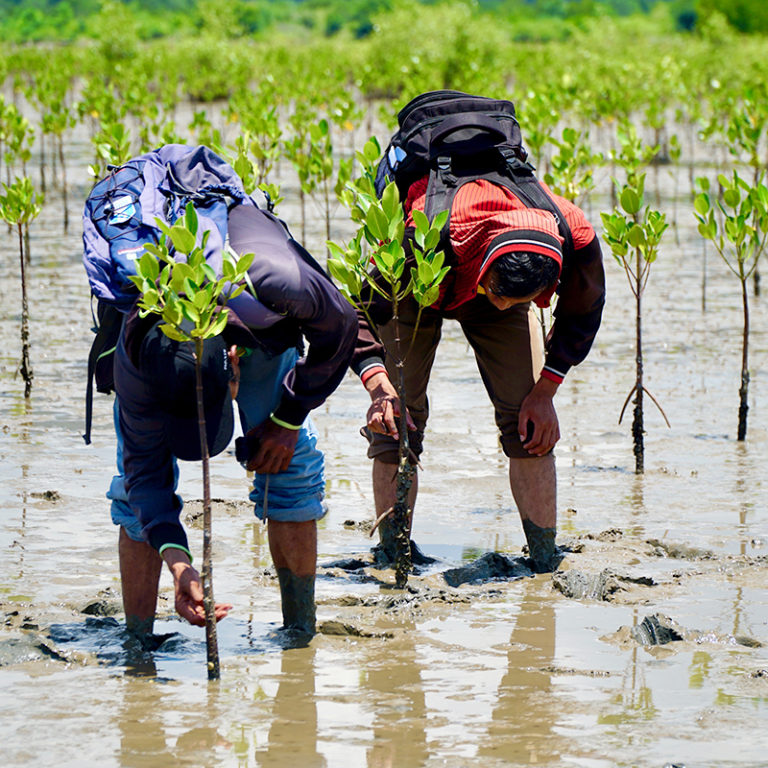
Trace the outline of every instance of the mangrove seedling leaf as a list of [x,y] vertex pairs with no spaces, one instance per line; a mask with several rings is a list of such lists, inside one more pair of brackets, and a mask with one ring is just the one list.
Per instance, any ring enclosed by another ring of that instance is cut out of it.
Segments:
[[170,237],[176,251],[180,253],[189,253],[195,248],[195,236],[185,228],[179,225],[174,225],[170,230]]
[[182,342],[187,340],[187,337],[173,325],[169,324],[162,324],[159,329],[169,338],[176,341]]
[[643,203],[642,197],[637,192],[634,188],[626,187],[622,191],[620,197],[620,203],[625,212],[631,215],[638,213]]

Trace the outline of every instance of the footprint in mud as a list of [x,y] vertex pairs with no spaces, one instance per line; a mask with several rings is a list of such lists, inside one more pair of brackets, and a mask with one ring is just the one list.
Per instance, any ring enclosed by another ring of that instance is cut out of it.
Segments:
[[111,616],[89,616],[84,622],[68,624],[52,624],[48,631],[48,637],[57,649],[65,655],[72,651],[94,655],[100,662],[128,667],[145,662],[155,652],[178,653],[190,640],[179,633],[151,634],[140,637],[127,630],[124,625]]

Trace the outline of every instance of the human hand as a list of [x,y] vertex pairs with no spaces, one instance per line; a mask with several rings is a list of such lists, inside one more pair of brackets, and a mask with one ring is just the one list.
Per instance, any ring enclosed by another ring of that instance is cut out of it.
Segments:
[[[371,397],[372,402],[367,413],[367,426],[370,431],[391,436],[395,439],[399,439],[399,423],[401,414],[399,397],[387,374],[382,372],[374,375],[366,381],[365,386]],[[406,421],[408,430],[415,430],[416,426],[406,409]]]
[[[163,554],[174,580],[175,609],[179,616],[195,626],[205,626],[205,619],[204,596],[199,573],[191,564],[186,554],[181,550],[168,548]],[[218,603],[214,605],[214,614],[217,622],[226,617],[232,608],[232,604]]]
[[259,474],[275,474],[287,470],[291,462],[299,436],[299,430],[289,429],[274,423],[270,418],[250,430],[246,435],[249,441],[258,441],[258,449],[247,461],[246,468]]
[[547,378],[540,378],[521,404],[518,421],[518,431],[525,450],[536,456],[543,456],[553,449],[560,438],[559,424],[553,401],[558,385]]

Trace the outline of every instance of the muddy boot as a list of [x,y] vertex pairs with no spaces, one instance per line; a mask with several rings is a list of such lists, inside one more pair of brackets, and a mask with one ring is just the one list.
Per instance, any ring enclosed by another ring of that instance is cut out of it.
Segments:
[[394,528],[390,519],[383,519],[378,526],[379,543],[373,547],[374,562],[379,566],[390,566],[394,563],[397,549]]
[[524,531],[527,542],[532,569],[537,573],[550,573],[554,571],[562,560],[562,556],[555,544],[556,527],[546,528],[540,527],[527,519],[522,521]]
[[290,630],[303,634],[315,635],[316,611],[314,595],[315,585],[315,575],[297,576],[287,568],[279,568],[277,572],[280,586],[283,621],[283,629]]
[[[380,542],[373,548],[374,562],[378,567],[390,567],[395,564],[396,554],[396,545],[394,529],[390,520],[383,520],[378,527]],[[411,561],[413,565],[428,565],[437,562],[436,558],[431,557],[423,553],[415,541],[411,538],[410,542],[411,554]]]
[[155,616],[145,618],[141,618],[134,615],[126,615],[126,629],[128,633],[140,643],[143,644],[147,640],[153,637],[153,631]]

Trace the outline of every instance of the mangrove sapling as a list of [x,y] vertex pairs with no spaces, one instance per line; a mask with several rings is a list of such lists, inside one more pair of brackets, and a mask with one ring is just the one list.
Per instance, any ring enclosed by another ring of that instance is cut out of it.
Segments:
[[714,204],[711,198],[709,180],[705,177],[697,178],[697,184],[700,191],[694,201],[694,214],[699,223],[698,230],[702,237],[713,242],[716,250],[732,273],[740,280],[741,288],[743,319],[742,346],[737,439],[741,441],[745,440],[747,431],[748,393],[750,379],[749,366],[749,343],[750,321],[747,282],[757,268],[759,258],[765,249],[768,232],[768,187],[761,183],[752,186],[734,170],[731,179],[722,174],[717,177],[723,193]]
[[300,221],[302,243],[306,244],[307,240],[306,215],[306,197],[313,192],[316,184],[315,172],[313,167],[317,159],[317,155],[314,151],[310,139],[310,128],[312,116],[310,109],[306,104],[298,105],[289,118],[289,123],[293,131],[292,136],[283,143],[283,153],[293,165],[298,177],[299,185]]
[[[341,199],[351,210],[351,218],[360,225],[355,237],[344,247],[328,241],[329,254],[328,268],[347,300],[366,317],[372,328],[378,327],[369,311],[375,293],[392,306],[393,343],[386,347],[387,358],[392,360],[397,371],[395,384],[400,404],[398,435],[399,442],[395,505],[385,515],[391,512],[396,544],[395,565],[396,587],[405,587],[411,566],[409,493],[415,472],[408,437],[404,368],[418,328],[423,310],[437,300],[440,284],[449,270],[444,264],[444,252],[436,250],[442,228],[447,220],[447,212],[439,213],[431,223],[421,211],[413,210],[415,229],[413,247],[415,266],[405,275],[406,256],[403,245],[404,229],[404,214],[396,184],[392,182],[387,185],[379,200],[374,189],[375,163],[380,154],[378,142],[372,138],[357,155],[363,175],[347,184]],[[402,302],[410,296],[419,304],[411,339],[401,339],[400,310]],[[372,261],[380,277],[377,281],[368,270]]]
[[28,224],[38,216],[42,207],[43,198],[35,191],[29,177],[18,178],[11,186],[4,184],[5,194],[0,196],[0,216],[8,225],[17,227],[20,262],[20,273],[22,297],[21,333],[22,353],[19,370],[25,383],[25,397],[29,399],[34,376],[30,359],[29,320],[26,275],[26,266],[29,262],[28,250]]
[[656,399],[644,385],[643,374],[642,321],[642,296],[649,278],[651,267],[657,256],[662,235],[668,226],[665,215],[644,204],[644,192],[645,174],[632,174],[629,182],[622,186],[617,196],[622,210],[615,209],[611,214],[601,213],[605,240],[610,246],[614,257],[624,271],[635,299],[636,311],[635,323],[636,331],[636,380],[623,405],[619,419],[620,424],[627,405],[634,393],[634,415],[632,428],[636,475],[644,472],[644,428],[643,395],[647,394],[659,409],[669,427],[669,422],[663,410]]
[[[593,172],[595,167],[601,165],[604,161],[603,155],[592,151],[588,133],[565,126],[560,140],[552,139],[552,143],[557,147],[557,151],[550,159],[550,169],[544,176],[544,180],[554,193],[576,204],[594,188]],[[543,340],[546,346],[547,325],[543,308],[539,308],[539,315],[543,336]],[[554,307],[550,307],[550,318]]]
[[194,207],[189,203],[184,214],[171,226],[155,219],[165,236],[161,243],[145,245],[145,252],[137,262],[137,275],[131,278],[141,293],[138,304],[141,316],[156,314],[162,318],[161,330],[167,337],[180,342],[191,342],[195,346],[197,407],[202,461],[203,496],[203,524],[204,530],[202,575],[205,611],[208,679],[218,679],[220,675],[212,578],[211,547],[211,507],[208,448],[204,409],[202,374],[200,363],[204,340],[220,334],[226,325],[228,313],[226,302],[242,293],[244,276],[253,259],[253,253],[236,258],[226,250],[223,254],[221,276],[205,261],[205,247],[210,232],[206,230],[198,238],[198,222]]
[[268,176],[272,168],[272,161],[266,161],[262,145],[246,130],[236,138],[234,148],[228,146],[221,149],[222,154],[229,160],[232,166],[242,180],[245,191],[249,194],[253,193],[257,188],[263,191],[268,197],[274,210],[284,198],[280,193],[280,185],[269,181]]
[[[762,83],[758,86],[754,85],[744,86],[740,95],[740,103],[729,114],[726,134],[729,150],[738,162],[746,154],[748,164],[752,170],[752,186],[756,187],[763,181],[766,172],[764,162],[761,156],[761,149],[768,122],[768,107],[766,103],[766,85]],[[760,296],[760,275],[759,266],[755,263],[752,271],[754,296]]]
[[121,166],[131,158],[132,154],[130,133],[123,122],[103,120],[100,129],[92,139],[96,152],[96,161],[88,167],[88,172],[95,178],[99,178],[105,174],[108,166]]
[[268,82],[262,82],[257,90],[247,88],[239,89],[229,102],[229,119],[239,121],[242,129],[235,143],[235,155],[232,164],[244,183],[253,178],[251,191],[257,187],[268,194],[276,207],[279,201],[279,185],[270,182],[270,177],[282,153],[281,143],[282,131],[275,99],[274,89]]

